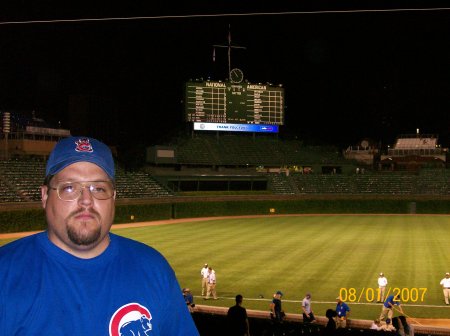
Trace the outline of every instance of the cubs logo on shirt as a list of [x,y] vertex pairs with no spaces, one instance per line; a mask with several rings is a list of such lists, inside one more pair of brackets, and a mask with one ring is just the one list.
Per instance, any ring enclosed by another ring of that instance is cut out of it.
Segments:
[[109,330],[109,336],[150,336],[152,328],[151,322],[152,316],[147,308],[137,303],[129,303],[119,308],[113,315],[110,321]]

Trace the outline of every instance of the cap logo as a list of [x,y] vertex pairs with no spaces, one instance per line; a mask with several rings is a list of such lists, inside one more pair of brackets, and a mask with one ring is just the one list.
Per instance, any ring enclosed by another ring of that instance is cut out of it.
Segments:
[[92,145],[91,144],[88,138],[81,138],[75,142],[76,146],[75,151],[80,152],[85,152],[92,153],[93,151]]

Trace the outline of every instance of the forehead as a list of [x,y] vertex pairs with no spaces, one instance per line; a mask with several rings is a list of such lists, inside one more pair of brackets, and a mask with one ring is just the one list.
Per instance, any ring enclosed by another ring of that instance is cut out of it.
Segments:
[[59,172],[55,175],[55,179],[59,181],[64,180],[92,180],[90,181],[99,180],[110,180],[106,172],[100,167],[93,163],[87,162],[76,162],[66,167]]

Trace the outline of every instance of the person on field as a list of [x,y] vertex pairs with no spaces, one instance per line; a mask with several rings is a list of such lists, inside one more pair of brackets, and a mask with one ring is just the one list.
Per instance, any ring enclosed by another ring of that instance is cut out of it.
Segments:
[[344,302],[342,301],[340,296],[336,298],[337,302],[336,309],[337,316],[336,317],[336,324],[337,328],[346,328],[347,324],[347,320],[350,313],[350,309],[348,305]]
[[392,320],[394,307],[397,306],[397,310],[402,314],[404,313],[400,304],[400,296],[401,295],[397,294],[395,296],[393,295],[388,296],[382,307],[382,311],[379,318],[381,322],[382,321],[386,318],[386,316],[391,320]]
[[442,285],[443,290],[444,298],[446,306],[447,305],[449,305],[450,289],[450,273],[446,272],[445,276],[440,282],[441,287]]
[[183,291],[183,296],[184,298],[189,311],[190,312],[192,313],[194,310],[195,305],[193,296],[189,288],[184,288]]
[[41,190],[41,203],[46,215],[47,230],[15,241],[0,248],[0,334],[5,335],[50,335],[54,336],[119,335],[150,335],[195,336],[199,334],[183,299],[180,287],[173,270],[165,258],[156,250],[144,244],[109,232],[114,219],[116,194],[115,181],[115,165],[110,149],[103,143],[88,137],[69,137],[61,140],[56,144],[47,161],[45,177]]
[[215,270],[214,270],[210,267],[208,267],[208,276],[207,293],[205,298],[203,299],[207,300],[209,299],[212,294],[214,300],[217,300],[216,285],[216,277]]
[[207,291],[208,279],[208,265],[209,264],[205,263],[203,268],[202,268],[200,273],[201,277],[201,282],[202,280],[201,286],[202,290],[201,292],[201,296],[205,296]]
[[309,293],[307,293],[302,301],[302,308],[303,322],[308,323],[315,323],[316,321],[313,311],[311,307],[311,294]]
[[377,302],[384,302],[386,287],[388,283],[387,279],[384,274],[385,273],[380,273],[378,279],[378,285],[379,291],[378,295]]

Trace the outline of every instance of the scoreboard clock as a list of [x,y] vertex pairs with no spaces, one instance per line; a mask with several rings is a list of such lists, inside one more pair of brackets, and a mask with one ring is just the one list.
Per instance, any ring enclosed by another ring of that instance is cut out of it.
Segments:
[[242,83],[243,79],[244,79],[244,75],[241,69],[237,68],[235,68],[230,71],[230,82],[237,84]]

